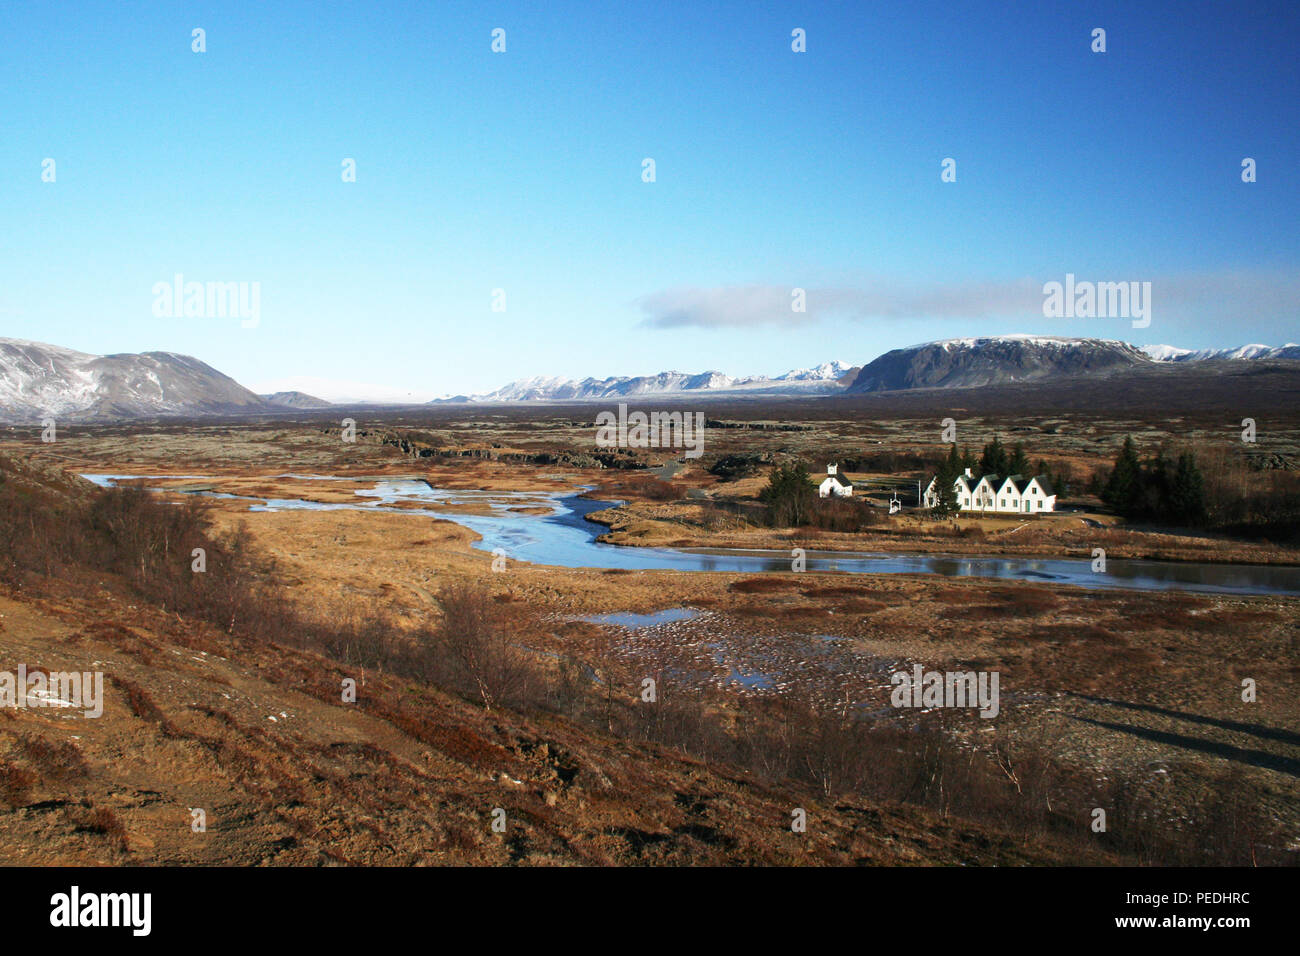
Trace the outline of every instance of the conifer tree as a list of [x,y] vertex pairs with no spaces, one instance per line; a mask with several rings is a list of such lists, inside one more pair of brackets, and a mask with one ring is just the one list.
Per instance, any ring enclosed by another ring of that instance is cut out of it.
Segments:
[[1008,463],[1006,450],[996,434],[992,441],[984,446],[980,462],[980,469],[983,474],[995,474],[1001,476],[1006,476]]

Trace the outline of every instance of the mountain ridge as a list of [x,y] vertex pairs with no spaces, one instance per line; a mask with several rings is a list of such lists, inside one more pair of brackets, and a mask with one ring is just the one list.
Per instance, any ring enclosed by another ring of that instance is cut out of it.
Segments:
[[[1078,375],[1106,376],[1137,367],[1155,368],[1207,363],[1300,360],[1300,345],[1248,345],[1235,348],[1191,350],[1165,345],[1136,345],[1111,339],[1016,334],[936,340],[887,352],[861,367],[835,360],[777,375],[732,377],[714,369],[693,374],[668,370],[650,375],[576,379],[547,375],[517,380],[488,393],[440,398],[423,404],[512,404],[602,401],[695,396],[773,398],[819,397],[924,388],[963,388],[1044,381]],[[384,407],[417,403],[388,400],[344,403],[328,401],[302,391],[287,390],[258,395],[195,357],[167,351],[94,355],[61,346],[13,338],[0,338],[0,420],[13,423],[50,419],[86,420],[227,414],[266,414],[325,409],[344,404],[369,404]]]
[[1033,381],[1060,376],[1107,373],[1153,361],[1138,348],[1117,340],[1048,336],[1010,335],[941,340],[889,351],[864,366],[847,390],[851,394],[924,388],[960,388]]
[[[757,393],[776,391],[814,394],[819,392],[834,393],[842,390],[838,380],[854,368],[840,361],[830,361],[811,368],[794,369],[777,376],[749,376],[734,378],[716,370],[688,373],[671,370],[643,376],[612,376],[601,379],[589,377],[580,381],[561,377],[540,376],[514,381],[492,392],[468,397],[469,402],[493,403],[531,401],[584,401],[701,391],[743,391]],[[436,403],[453,402],[464,398],[458,395],[457,399],[437,399]]]
[[0,416],[7,420],[28,421],[48,418],[77,420],[128,418],[173,415],[198,415],[256,411],[269,407],[263,400],[231,378],[194,357],[165,351],[95,355],[63,347],[21,339],[0,338]]

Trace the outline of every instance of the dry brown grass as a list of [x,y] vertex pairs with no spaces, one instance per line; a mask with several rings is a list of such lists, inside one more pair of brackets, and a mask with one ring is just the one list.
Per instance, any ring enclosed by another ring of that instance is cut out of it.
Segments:
[[27,759],[42,778],[53,780],[70,780],[87,773],[89,769],[77,744],[71,741],[52,741],[32,733],[21,733],[17,740],[17,749]]

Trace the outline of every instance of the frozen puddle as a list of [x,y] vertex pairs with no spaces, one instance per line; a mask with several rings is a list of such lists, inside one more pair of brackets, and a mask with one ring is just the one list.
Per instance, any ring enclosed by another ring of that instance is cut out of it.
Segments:
[[631,630],[696,618],[701,613],[698,609],[678,607],[649,613],[619,612],[580,617],[572,619],[590,623],[616,626]]

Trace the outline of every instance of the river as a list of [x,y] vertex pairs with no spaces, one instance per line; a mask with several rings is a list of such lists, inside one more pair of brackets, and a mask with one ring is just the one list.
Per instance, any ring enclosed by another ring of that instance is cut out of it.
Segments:
[[[595,539],[607,529],[585,518],[590,513],[612,507],[616,503],[584,499],[575,494],[536,492],[495,492],[437,489],[418,479],[284,475],[302,480],[375,481],[374,488],[357,490],[358,503],[322,503],[293,498],[273,499],[247,497],[252,511],[323,510],[357,510],[433,516],[458,523],[482,536],[474,547],[490,552],[502,548],[508,560],[572,568],[738,572],[790,572],[792,559],[789,552],[629,547],[602,543]],[[953,577],[978,577],[1106,589],[1175,590],[1229,594],[1300,594],[1300,567],[1110,559],[1104,573],[1094,573],[1089,559],[893,553],[808,551],[805,570],[873,574],[930,574]],[[120,480],[181,477],[203,481],[218,480],[203,476],[145,476],[85,473],[87,479],[105,488]],[[488,502],[491,514],[467,514],[446,510],[446,505]],[[198,490],[204,496],[241,500],[241,496]],[[546,507],[547,514],[528,514],[512,509]]]

